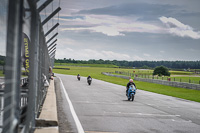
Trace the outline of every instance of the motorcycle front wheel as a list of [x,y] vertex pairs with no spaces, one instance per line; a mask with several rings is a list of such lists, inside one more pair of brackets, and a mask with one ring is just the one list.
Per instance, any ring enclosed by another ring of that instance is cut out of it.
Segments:
[[134,94],[132,94],[131,99],[133,102],[134,98]]

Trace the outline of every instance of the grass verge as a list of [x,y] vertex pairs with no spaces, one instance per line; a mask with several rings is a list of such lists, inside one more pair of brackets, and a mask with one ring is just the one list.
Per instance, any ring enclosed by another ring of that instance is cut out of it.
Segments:
[[0,77],[3,77],[4,75],[2,70],[0,70]]

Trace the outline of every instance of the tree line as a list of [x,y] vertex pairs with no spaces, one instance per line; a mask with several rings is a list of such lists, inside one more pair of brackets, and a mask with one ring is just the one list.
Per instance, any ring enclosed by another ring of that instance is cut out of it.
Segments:
[[2,67],[5,63],[5,56],[1,56],[0,54],[0,64]]
[[63,58],[65,59],[55,59],[55,63],[70,63],[87,64],[111,64],[116,65],[120,67],[125,67],[134,68],[132,67],[139,68],[143,68],[147,69],[150,68],[154,68],[158,66],[163,66],[174,69],[189,69],[187,68],[194,69],[200,69],[200,61],[128,61],[122,60],[124,61],[112,60],[103,60],[101,59],[97,60],[91,59],[87,61],[83,60],[78,60],[70,59]]

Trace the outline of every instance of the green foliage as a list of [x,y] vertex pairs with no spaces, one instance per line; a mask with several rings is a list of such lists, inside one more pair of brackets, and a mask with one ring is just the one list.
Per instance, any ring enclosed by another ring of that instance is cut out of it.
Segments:
[[170,76],[170,74],[168,68],[163,66],[159,66],[155,68],[153,74],[154,75],[162,76],[162,75],[166,76]]
[[5,56],[1,56],[0,54],[0,65],[5,65]]
[[[123,85],[125,89],[125,87],[128,81],[129,80],[115,77],[107,76],[100,73],[103,72],[107,72],[124,71],[126,72],[131,71],[132,73],[132,70],[128,69],[113,68],[87,67],[77,67],[67,66],[67,68],[70,68],[70,70],[65,70],[57,69],[53,70],[53,72],[63,74],[73,75],[77,75],[78,73],[82,76],[88,77],[86,76],[91,75],[92,77],[93,78],[120,85]],[[134,81],[138,89],[144,90],[161,94],[172,96],[189,100],[200,102],[200,96],[199,98],[200,92],[200,91],[196,90],[187,89],[174,87],[157,84],[145,82],[138,81]],[[64,67],[66,66],[55,66],[58,67]]]
[[0,77],[1,77],[5,76],[3,74],[3,72],[4,71],[0,70]]
[[110,64],[85,64],[71,63],[55,63],[55,65],[60,66],[58,65],[65,66],[79,66],[92,67],[101,67],[114,68],[118,68],[118,66]]
[[5,65],[5,61],[1,60],[0,61],[0,65],[3,66]]
[[148,69],[151,68],[146,65],[145,65],[140,68],[144,69]]
[[134,67],[147,69],[145,68],[155,68],[156,66],[160,66],[162,65],[169,68],[180,69],[189,69],[187,68],[194,69],[200,69],[200,61],[128,61],[122,60],[124,61],[110,60],[105,60],[101,59],[97,60],[91,59],[87,61],[83,60],[76,60],[69,58],[70,59],[63,58],[65,59],[57,59],[56,58],[55,63],[70,63],[87,64],[111,64],[116,65],[122,67],[130,68]]

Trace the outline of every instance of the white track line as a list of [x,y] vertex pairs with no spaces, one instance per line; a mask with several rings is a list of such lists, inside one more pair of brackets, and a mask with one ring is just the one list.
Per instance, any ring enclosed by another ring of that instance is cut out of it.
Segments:
[[77,116],[73,106],[71,100],[70,100],[65,88],[61,79],[59,78],[61,77],[58,77],[61,83],[61,85],[64,91],[65,96],[68,102],[70,109],[71,112],[75,122],[78,132],[79,133],[85,133],[81,124]]

